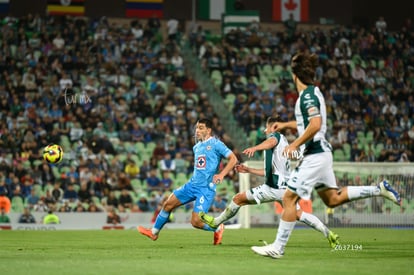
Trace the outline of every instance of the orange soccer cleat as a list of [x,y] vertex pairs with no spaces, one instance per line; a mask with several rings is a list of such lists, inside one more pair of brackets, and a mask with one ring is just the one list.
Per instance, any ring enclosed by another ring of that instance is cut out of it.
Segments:
[[154,241],[157,240],[158,236],[158,235],[153,234],[151,229],[145,228],[141,226],[138,226],[137,228],[138,232],[142,234],[143,235],[147,236],[149,238]]
[[223,237],[224,229],[224,224],[220,224],[220,226],[219,226],[217,231],[214,232],[214,240],[213,244],[216,245],[222,244],[221,243]]

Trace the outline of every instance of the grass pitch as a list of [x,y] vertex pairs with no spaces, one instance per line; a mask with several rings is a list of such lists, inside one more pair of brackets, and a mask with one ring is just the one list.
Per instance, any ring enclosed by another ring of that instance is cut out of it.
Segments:
[[162,231],[159,239],[155,243],[133,230],[109,231],[1,231],[0,236],[0,274],[115,274],[119,275],[128,274],[198,274],[337,274],[413,274],[411,270],[414,257],[414,230],[390,229],[334,229],[341,237],[342,246],[336,250],[331,250],[326,239],[318,232],[310,229],[296,229],[292,235],[283,258],[277,260],[257,255],[250,250],[251,245],[262,245],[261,239],[271,243],[275,237],[276,229],[253,229],[225,230],[223,244],[218,246],[212,246],[213,233],[194,229],[184,229],[180,230],[166,229]]

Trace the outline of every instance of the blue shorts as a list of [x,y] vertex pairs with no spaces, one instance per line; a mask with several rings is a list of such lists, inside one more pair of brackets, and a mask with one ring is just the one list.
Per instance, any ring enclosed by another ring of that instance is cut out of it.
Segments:
[[177,189],[173,191],[174,194],[177,198],[183,205],[188,203],[192,201],[195,201],[194,205],[193,212],[197,213],[199,212],[203,212],[207,213],[209,210],[214,200],[216,192],[216,185],[213,183],[211,183],[207,186],[203,186],[195,185],[191,183],[186,183],[186,184]]

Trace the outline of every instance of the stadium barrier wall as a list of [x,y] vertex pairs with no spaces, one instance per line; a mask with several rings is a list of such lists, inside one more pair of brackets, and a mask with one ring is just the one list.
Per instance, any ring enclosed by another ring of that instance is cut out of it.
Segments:
[[[32,224],[17,223],[20,215],[16,213],[9,214],[12,223],[0,223],[0,230],[38,230],[42,231],[57,230],[134,230],[138,224],[147,227],[152,227],[151,223],[152,213],[135,213],[121,214],[122,223],[115,225],[106,223],[106,213],[57,213],[61,220],[61,224],[42,224],[42,219],[45,213],[33,213],[37,222],[38,223]],[[406,214],[368,214],[352,214],[341,214],[337,215],[339,224],[335,224],[335,226],[357,227],[386,227],[391,226],[410,227],[414,227],[414,215]],[[229,221],[228,227],[232,228],[269,227],[277,227],[280,216],[270,211],[267,213],[253,213],[250,217],[250,223],[247,227],[236,217]],[[191,213],[175,213],[173,222],[165,224],[165,229],[191,229],[192,227],[190,223]],[[326,221],[326,216],[322,213],[313,213],[323,221]],[[242,207],[241,209],[245,208],[254,207],[254,206]],[[234,224],[234,226],[230,226],[229,224]],[[299,227],[302,224],[298,223]]]
[[[99,213],[55,213],[60,219],[60,224],[52,224],[46,225],[42,223],[43,217],[48,213],[40,212],[31,212],[35,218],[36,222],[35,224],[18,223],[20,215],[19,213],[8,213],[11,223],[0,223],[0,230],[81,230],[131,229],[135,229],[138,224],[147,227],[152,227],[151,220],[154,213],[121,213],[120,215],[122,222],[116,225],[106,223],[107,215],[105,212]],[[165,228],[192,228],[190,223],[191,213],[178,213],[174,215],[174,222],[166,224]]]

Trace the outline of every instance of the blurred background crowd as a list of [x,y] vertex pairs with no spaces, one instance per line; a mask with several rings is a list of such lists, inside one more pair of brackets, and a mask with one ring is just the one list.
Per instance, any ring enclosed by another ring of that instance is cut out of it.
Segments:
[[[333,146],[335,161],[366,162],[409,162],[414,160],[414,38],[411,20],[405,19],[400,30],[390,32],[380,21],[369,29],[341,26],[303,31],[290,22],[283,31],[267,30],[254,21],[246,31],[235,30],[218,39],[212,36],[201,25],[181,26],[177,20],[169,19],[164,28],[158,19],[134,20],[127,23],[72,17],[42,17],[30,14],[22,18],[4,17],[1,26],[0,73],[0,191],[11,200],[13,211],[23,212],[24,207],[37,211],[87,212],[106,211],[109,207],[120,212],[142,212],[155,211],[172,189],[185,183],[192,174],[193,128],[198,118],[211,117],[214,123],[215,133],[237,153],[246,148],[236,148],[213,108],[211,101],[187,65],[183,51],[186,46],[196,55],[203,70],[252,144],[262,141],[265,118],[277,113],[285,120],[293,118],[294,105],[297,95],[289,73],[289,60],[296,51],[310,51],[321,58],[315,79],[325,96],[328,114],[328,137]],[[64,161],[55,167],[42,162],[42,148],[51,143],[61,144],[65,151]],[[225,199],[238,190],[237,174],[231,174],[219,191]],[[288,140],[294,139],[296,132],[286,132]],[[407,186],[406,194],[413,193],[412,186]]]

